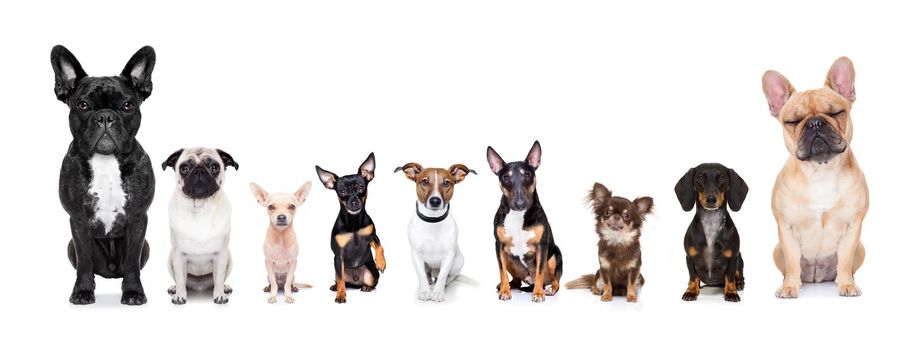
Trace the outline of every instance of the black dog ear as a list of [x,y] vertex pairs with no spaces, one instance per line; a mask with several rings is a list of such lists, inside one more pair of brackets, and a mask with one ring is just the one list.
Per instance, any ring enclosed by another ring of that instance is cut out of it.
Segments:
[[223,162],[225,168],[228,166],[232,166],[236,170],[238,170],[239,165],[235,161],[233,157],[228,153],[219,149],[215,149]]
[[694,168],[690,168],[686,174],[679,179],[674,189],[677,197],[684,211],[690,211],[694,208],[695,202],[697,196],[695,192],[693,180],[694,172]]
[[608,201],[612,196],[612,192],[608,189],[602,184],[596,182],[594,185],[587,198],[587,202],[591,204],[596,211]]
[[729,175],[729,189],[727,197],[727,201],[730,208],[733,212],[739,211],[747,195],[748,187],[744,180],[732,169],[728,169]]
[[537,169],[540,165],[541,155],[541,149],[539,141],[536,140],[533,145],[528,154],[525,160],[533,169]]
[[180,157],[184,150],[185,149],[179,149],[169,156],[162,164],[162,170],[166,170],[167,167],[175,168],[176,163]]
[[323,169],[316,165],[316,171],[319,178],[325,188],[330,189],[334,189],[338,176],[331,172]]
[[404,171],[405,176],[410,180],[415,181],[416,177],[424,168],[418,163],[411,162],[399,167],[394,170],[394,173],[401,171]]
[[75,89],[81,79],[85,78],[87,75],[76,58],[68,49],[61,45],[55,45],[51,52],[51,62],[55,77],[55,84],[54,91],[59,101],[65,102]]
[[359,169],[359,174],[363,177],[369,182],[374,178],[374,173],[376,165],[374,153],[372,152],[360,166]]
[[505,162],[495,150],[490,146],[488,146],[487,151],[487,159],[490,167],[493,173],[499,175],[500,170],[505,166]]
[[121,73],[120,76],[130,82],[133,88],[142,96],[143,100],[148,98],[151,93],[153,85],[151,80],[151,76],[156,60],[156,55],[154,49],[149,46],[144,46],[135,53],[128,62]]

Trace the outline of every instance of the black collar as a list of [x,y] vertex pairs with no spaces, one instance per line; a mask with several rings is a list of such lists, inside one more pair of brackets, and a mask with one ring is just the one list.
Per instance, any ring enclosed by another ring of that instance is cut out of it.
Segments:
[[447,204],[447,209],[444,213],[444,214],[438,217],[430,217],[426,216],[419,211],[419,207],[417,202],[416,204],[416,213],[419,218],[420,219],[428,223],[437,223],[442,221],[446,219],[449,213],[449,204]]

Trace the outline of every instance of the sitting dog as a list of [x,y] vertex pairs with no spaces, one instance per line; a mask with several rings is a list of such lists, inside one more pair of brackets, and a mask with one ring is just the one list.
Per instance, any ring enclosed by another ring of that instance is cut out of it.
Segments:
[[331,233],[331,248],[334,254],[335,283],[330,289],[336,292],[335,303],[346,303],[346,287],[359,288],[363,292],[370,292],[377,286],[380,275],[386,267],[383,248],[376,233],[375,225],[365,209],[365,201],[367,197],[367,186],[374,177],[375,163],[374,155],[372,152],[360,166],[357,174],[340,177],[316,165],[316,172],[325,188],[334,190],[340,203],[340,210]]
[[181,305],[186,303],[187,289],[200,290],[213,289],[214,303],[225,304],[232,289],[224,283],[231,270],[231,256],[228,248],[231,228],[231,206],[222,188],[227,167],[231,166],[238,171],[238,165],[230,154],[218,149],[204,148],[197,148],[181,149],[173,153],[162,165],[163,170],[170,166],[175,170],[176,187],[169,204],[169,211],[172,247],[168,263],[168,270],[176,284],[168,289],[173,304]]
[[95,274],[107,278],[123,278],[121,304],[141,305],[147,302],[139,274],[149,257],[149,246],[145,238],[147,222],[147,211],[153,199],[155,183],[151,161],[135,137],[141,123],[140,105],[150,96],[152,89],[151,74],[155,64],[155,52],[150,46],[143,47],[135,53],[118,76],[102,77],[89,77],[73,54],[63,46],[55,46],[51,53],[51,62],[55,77],[55,95],[69,107],[69,125],[73,137],[62,163],[59,184],[59,196],[63,207],[69,215],[72,238],[68,246],[68,257],[76,272],[76,280],[69,300],[73,304],[82,305],[95,303]]
[[[539,142],[535,141],[525,160],[516,162],[506,163],[490,145],[487,150],[487,159],[493,173],[498,176],[499,184],[503,193],[499,207],[494,219],[494,233],[500,280],[498,287],[498,299],[509,300],[512,296],[511,288],[515,288],[532,293],[532,302],[543,302],[546,296],[553,296],[559,291],[559,280],[562,274],[562,257],[559,247],[555,244],[551,228],[537,194],[535,172],[540,165],[541,151]],[[528,288],[520,288],[524,281]],[[514,279],[508,279],[508,272]]]
[[601,300],[607,302],[612,301],[613,296],[626,296],[626,301],[634,303],[638,301],[638,292],[644,283],[644,278],[640,272],[641,262],[640,235],[645,216],[650,213],[654,200],[650,197],[640,197],[632,201],[621,197],[612,197],[612,192],[600,183],[595,183],[588,198],[596,217],[596,231],[599,237],[598,252],[600,267],[596,273],[583,276],[566,284],[568,289],[588,288],[596,295],[601,295]]
[[416,183],[417,198],[415,212],[409,222],[408,235],[412,251],[412,258],[419,281],[418,298],[423,301],[444,302],[446,285],[460,275],[465,260],[458,246],[458,227],[455,220],[450,214],[449,202],[454,192],[454,185],[462,182],[469,173],[478,174],[462,164],[454,164],[447,169],[439,168],[423,168],[419,163],[409,163],[397,168],[394,172],[403,171],[406,177]]
[[285,193],[278,193],[270,194],[260,186],[254,183],[249,183],[252,193],[258,203],[267,209],[269,223],[264,245],[265,263],[269,284],[264,288],[264,292],[269,293],[268,303],[276,303],[279,289],[285,292],[285,303],[294,303],[293,292],[297,292],[301,288],[310,288],[309,284],[295,283],[295,271],[297,266],[298,244],[293,227],[295,214],[298,207],[304,203],[311,190],[311,183],[309,180],[293,194]]
[[744,289],[743,262],[740,251],[740,241],[738,232],[728,212],[727,207],[734,211],[739,211],[748,191],[746,183],[735,171],[720,164],[710,163],[691,168],[675,185],[675,193],[684,211],[697,210],[692,222],[688,227],[684,240],[684,246],[689,277],[688,287],[681,298],[686,301],[697,300],[702,282],[707,286],[724,286],[724,300],[731,302],[741,301],[738,292]]
[[775,292],[778,298],[797,298],[802,282],[835,281],[839,296],[860,296],[861,291],[854,281],[854,274],[863,262],[866,253],[860,240],[862,223],[868,209],[869,197],[867,183],[850,146],[853,130],[850,112],[856,97],[854,85],[855,74],[852,62],[845,56],[835,61],[829,70],[823,88],[797,92],[785,77],[775,71],[765,71],[762,81],[771,114],[781,122],[785,143],[790,155],[776,180],[772,195],[772,208],[778,227],[780,241],[774,251],[775,263],[784,276],[783,285]]

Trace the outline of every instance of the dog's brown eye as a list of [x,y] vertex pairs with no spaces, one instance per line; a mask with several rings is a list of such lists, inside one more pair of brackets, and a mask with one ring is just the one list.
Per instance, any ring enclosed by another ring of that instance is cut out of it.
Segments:
[[288,206],[289,210],[295,210],[296,208],[296,206],[292,204]]
[[134,108],[134,104],[131,102],[128,101],[124,103],[122,107],[122,110],[129,112],[131,112]]
[[366,188],[362,185],[358,185],[357,187],[357,191],[360,193],[363,193],[365,189]]
[[78,101],[77,108],[81,111],[87,111],[89,108],[89,106],[87,102],[81,101],[79,103]]
[[339,191],[340,196],[345,196],[347,195],[347,191],[344,189],[343,189]]
[[721,183],[721,184],[727,181],[726,180],[726,179],[724,175],[720,175],[718,181],[719,179],[719,183]]
[[605,210],[604,216],[607,217],[611,216],[612,215],[612,211],[608,209],[609,210]]
[[699,175],[697,178],[697,181],[700,183],[704,183],[705,179],[703,175]]
[[276,209],[274,205],[270,205],[266,208],[270,211],[272,211]]
[[187,174],[189,171],[189,166],[187,165],[182,165],[180,168],[180,173],[183,174]]
[[423,179],[421,182],[422,185],[424,186],[428,186],[429,184],[429,180],[427,179]]
[[220,168],[218,164],[212,164],[210,167],[212,173],[216,173],[219,172]]
[[630,216],[628,212],[624,212],[622,215],[622,217],[624,221],[628,221],[630,220]]
[[508,182],[510,180],[510,176],[508,175],[504,175],[503,174],[502,179],[504,182]]
[[445,188],[449,188],[451,184],[450,185],[450,181],[446,180],[443,183],[443,187]]

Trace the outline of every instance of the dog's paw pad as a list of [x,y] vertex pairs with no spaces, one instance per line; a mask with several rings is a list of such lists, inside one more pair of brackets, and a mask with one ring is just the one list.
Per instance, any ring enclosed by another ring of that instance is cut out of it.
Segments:
[[724,295],[724,300],[728,302],[738,302],[742,300],[738,294],[738,293],[728,293]]
[[72,304],[79,305],[84,305],[93,304],[95,301],[95,296],[93,291],[76,291],[71,294],[70,301]]
[[557,291],[552,289],[552,288],[549,287],[545,289],[544,294],[547,296],[552,296],[556,295]]
[[179,297],[175,296],[171,298],[171,302],[175,305],[182,305],[186,304],[186,298],[184,297]]
[[849,283],[838,286],[838,295],[846,297],[856,297],[862,294],[861,290],[856,284],[852,283]]
[[784,286],[780,288],[775,292],[775,296],[778,298],[785,298],[783,299],[792,298],[797,298],[798,296],[798,292],[799,292],[798,288],[786,286]]
[[147,299],[144,293],[139,292],[135,291],[127,291],[129,292],[124,292],[121,298],[121,304],[133,306],[142,305],[146,303]]
[[285,298],[285,302],[289,304],[292,304],[296,301],[295,300],[292,296],[286,296]]
[[276,296],[272,296],[267,299],[268,303],[270,303],[272,304],[277,302],[277,300]]
[[533,294],[532,298],[532,302],[540,303],[541,302],[545,301],[545,297],[544,294]]
[[698,294],[699,293],[689,292],[685,292],[682,297],[682,300],[687,301],[693,301],[697,300]]
[[502,301],[510,300],[512,297],[512,293],[509,291],[502,291],[504,292],[499,292],[498,295],[499,300],[504,300]]
[[344,297],[338,297],[336,298],[335,299],[335,303],[342,304],[346,303],[346,298]]
[[213,301],[217,304],[226,304],[229,302],[229,298],[225,296],[218,296],[220,297],[215,297]]

